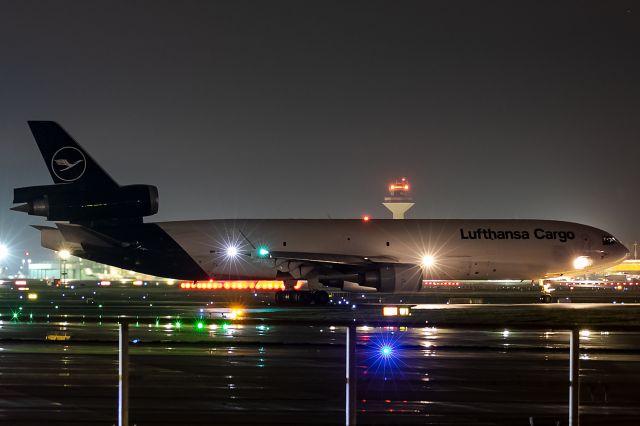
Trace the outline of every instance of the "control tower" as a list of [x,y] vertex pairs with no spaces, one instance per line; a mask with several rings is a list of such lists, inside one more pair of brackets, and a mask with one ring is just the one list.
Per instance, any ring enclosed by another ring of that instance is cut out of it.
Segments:
[[386,196],[382,204],[393,213],[393,219],[405,219],[405,214],[414,204],[409,192],[410,190],[410,184],[406,178],[402,178],[389,186],[389,196]]

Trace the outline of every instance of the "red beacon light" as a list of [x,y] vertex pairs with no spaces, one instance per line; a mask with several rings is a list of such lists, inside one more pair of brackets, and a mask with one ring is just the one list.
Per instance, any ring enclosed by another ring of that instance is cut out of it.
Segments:
[[368,215],[364,215],[362,218],[362,221],[365,222],[369,222],[371,219],[372,218]]
[[409,191],[410,189],[410,185],[406,178],[402,178],[389,186],[389,190],[392,195],[395,195],[396,192],[405,193]]

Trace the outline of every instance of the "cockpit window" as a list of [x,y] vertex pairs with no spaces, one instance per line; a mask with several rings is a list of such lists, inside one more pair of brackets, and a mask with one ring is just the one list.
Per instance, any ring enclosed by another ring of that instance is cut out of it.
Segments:
[[615,237],[609,236],[604,236],[603,239],[603,245],[611,245],[616,243],[617,241]]

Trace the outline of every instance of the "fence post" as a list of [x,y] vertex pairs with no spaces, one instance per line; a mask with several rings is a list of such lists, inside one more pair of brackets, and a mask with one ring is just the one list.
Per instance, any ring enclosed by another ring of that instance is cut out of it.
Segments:
[[579,410],[580,388],[580,379],[579,375],[580,371],[580,335],[578,329],[572,329],[570,337],[570,357],[569,380],[569,426],[579,426]]
[[357,375],[356,344],[356,324],[347,326],[346,341],[346,357],[345,380],[346,387],[345,392],[345,424],[348,426],[356,425],[356,397]]
[[129,325],[126,320],[122,320],[119,324],[119,353],[118,357],[119,369],[118,407],[118,426],[129,426],[129,359],[128,355],[129,329]]

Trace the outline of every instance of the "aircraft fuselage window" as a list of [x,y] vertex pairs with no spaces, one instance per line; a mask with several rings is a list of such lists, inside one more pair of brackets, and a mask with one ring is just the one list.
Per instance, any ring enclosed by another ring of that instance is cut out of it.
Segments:
[[616,243],[618,241],[614,238],[616,237],[608,236],[604,236],[603,239],[603,245],[611,245]]

